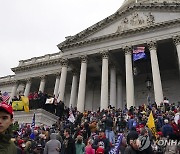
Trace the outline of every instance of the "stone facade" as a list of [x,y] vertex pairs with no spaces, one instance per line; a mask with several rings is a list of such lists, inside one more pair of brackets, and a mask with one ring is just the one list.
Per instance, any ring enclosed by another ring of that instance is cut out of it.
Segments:
[[39,126],[42,124],[46,126],[52,126],[58,119],[58,117],[53,114],[50,113],[42,109],[38,109],[36,110],[32,110],[27,114],[26,112],[22,111],[15,111],[14,114],[14,121],[18,121],[19,124],[25,124],[23,123],[31,124],[32,122],[32,118],[35,112],[35,123],[38,127]]
[[[77,106],[78,110],[82,112],[86,109],[91,110],[96,110],[100,107],[102,109],[106,109],[109,104],[116,107],[121,107],[127,104],[127,106],[147,104],[147,96],[150,96],[152,102],[156,101],[159,105],[163,100],[164,96],[168,97],[171,103],[180,101],[180,82],[179,78],[180,58],[180,2],[176,0],[126,0],[120,9],[110,16],[75,35],[69,37],[63,42],[57,45],[60,51],[56,53],[19,61],[19,66],[12,68],[16,75],[0,78],[0,90],[11,92],[11,98],[19,91],[24,91],[25,95],[31,92],[40,90],[55,95],[57,99],[65,102],[66,106]],[[134,46],[144,46],[147,59],[132,62],[132,51]],[[145,82],[148,76],[152,81],[152,89],[147,89]]]

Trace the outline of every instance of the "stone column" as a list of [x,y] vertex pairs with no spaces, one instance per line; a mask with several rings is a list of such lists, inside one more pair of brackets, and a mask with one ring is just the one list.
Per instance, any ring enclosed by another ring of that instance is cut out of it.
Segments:
[[56,74],[56,78],[54,90],[54,93],[53,93],[56,99],[58,96],[58,91],[60,79],[60,75],[58,74]]
[[108,107],[108,57],[109,59],[108,55],[108,51],[103,51],[102,53],[101,51],[102,57],[102,72],[101,87],[101,95],[100,104],[100,108],[101,110],[109,108]]
[[71,90],[70,100],[69,107],[71,107],[72,105],[73,109],[76,105],[77,95],[77,85],[78,83],[77,72],[73,71],[73,76]]
[[117,108],[119,108],[123,109],[123,94],[122,91],[123,93],[122,86],[122,77],[119,75],[117,78]]
[[26,98],[29,94],[31,86],[31,81],[32,80],[28,79],[26,81],[25,91],[24,92],[24,96],[26,96]]
[[134,97],[134,82],[133,78],[132,63],[132,48],[128,47],[126,47],[125,50],[125,57],[126,73],[126,98],[127,106],[128,110],[131,106],[135,106]]
[[160,74],[158,61],[156,48],[156,44],[155,42],[151,42],[147,44],[149,45],[148,46],[150,51],[151,63],[152,70],[153,82],[154,88],[155,102],[158,104],[156,105],[160,105],[160,104],[163,100],[163,94],[161,80]]
[[179,68],[179,75],[180,73],[180,36],[177,36],[173,38],[175,44],[177,49],[178,60]]
[[67,59],[62,59],[61,62],[62,67],[61,72],[60,82],[58,92],[58,97],[57,101],[59,102],[60,101],[64,101],[65,86],[66,84],[67,71],[68,63]]
[[11,92],[11,96],[9,100],[9,102],[12,101],[12,100],[16,94],[18,86],[18,82],[16,81],[14,81],[14,84]]
[[84,112],[85,101],[85,97],[86,81],[87,65],[87,56],[82,56],[81,59],[81,69],[80,73],[79,88],[78,95],[77,106],[77,110],[81,112]]
[[39,92],[40,90],[43,94],[45,87],[45,82],[46,84],[45,76],[41,76],[40,79],[41,79],[39,89]]
[[111,106],[116,108],[117,107],[116,104],[117,104],[116,97],[116,70],[115,66],[111,66],[110,73],[110,104]]

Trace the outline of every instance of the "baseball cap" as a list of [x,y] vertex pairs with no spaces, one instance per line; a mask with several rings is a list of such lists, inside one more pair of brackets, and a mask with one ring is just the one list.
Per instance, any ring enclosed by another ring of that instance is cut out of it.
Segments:
[[102,127],[101,129],[100,127],[99,132],[105,132],[105,131]]
[[4,109],[5,111],[12,115],[13,115],[13,110],[12,106],[7,104],[8,103],[2,102],[0,104],[0,108]]

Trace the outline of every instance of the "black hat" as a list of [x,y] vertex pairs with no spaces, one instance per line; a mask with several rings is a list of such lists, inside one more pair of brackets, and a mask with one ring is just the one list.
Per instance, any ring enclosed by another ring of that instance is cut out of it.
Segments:
[[105,132],[105,131],[102,127],[101,129],[100,127],[99,132]]

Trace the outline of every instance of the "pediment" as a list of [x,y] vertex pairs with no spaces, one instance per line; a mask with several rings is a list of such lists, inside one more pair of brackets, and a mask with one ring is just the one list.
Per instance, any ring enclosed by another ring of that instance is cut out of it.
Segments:
[[68,47],[70,44],[74,44],[78,43],[82,44],[82,42],[87,42],[87,43],[94,39],[101,38],[105,36],[112,35],[110,34],[120,33],[136,29],[138,29],[146,27],[160,23],[160,24],[175,20],[180,20],[180,5],[179,3],[177,4],[171,4],[167,5],[161,4],[155,5],[149,4],[143,5],[141,4],[133,6],[123,11],[119,11],[119,10],[114,14],[101,21],[90,27],[61,43],[57,46],[61,49]]
[[121,32],[130,30],[139,28],[146,27],[150,26],[154,24],[162,23],[170,21],[177,19],[180,19],[180,11],[179,13],[171,12],[160,12],[142,11],[144,12],[139,11],[135,11],[130,14],[126,16],[125,16],[112,24],[102,29],[88,37],[85,39],[91,39],[103,36],[103,35],[107,35],[112,34],[117,32],[121,33]]

